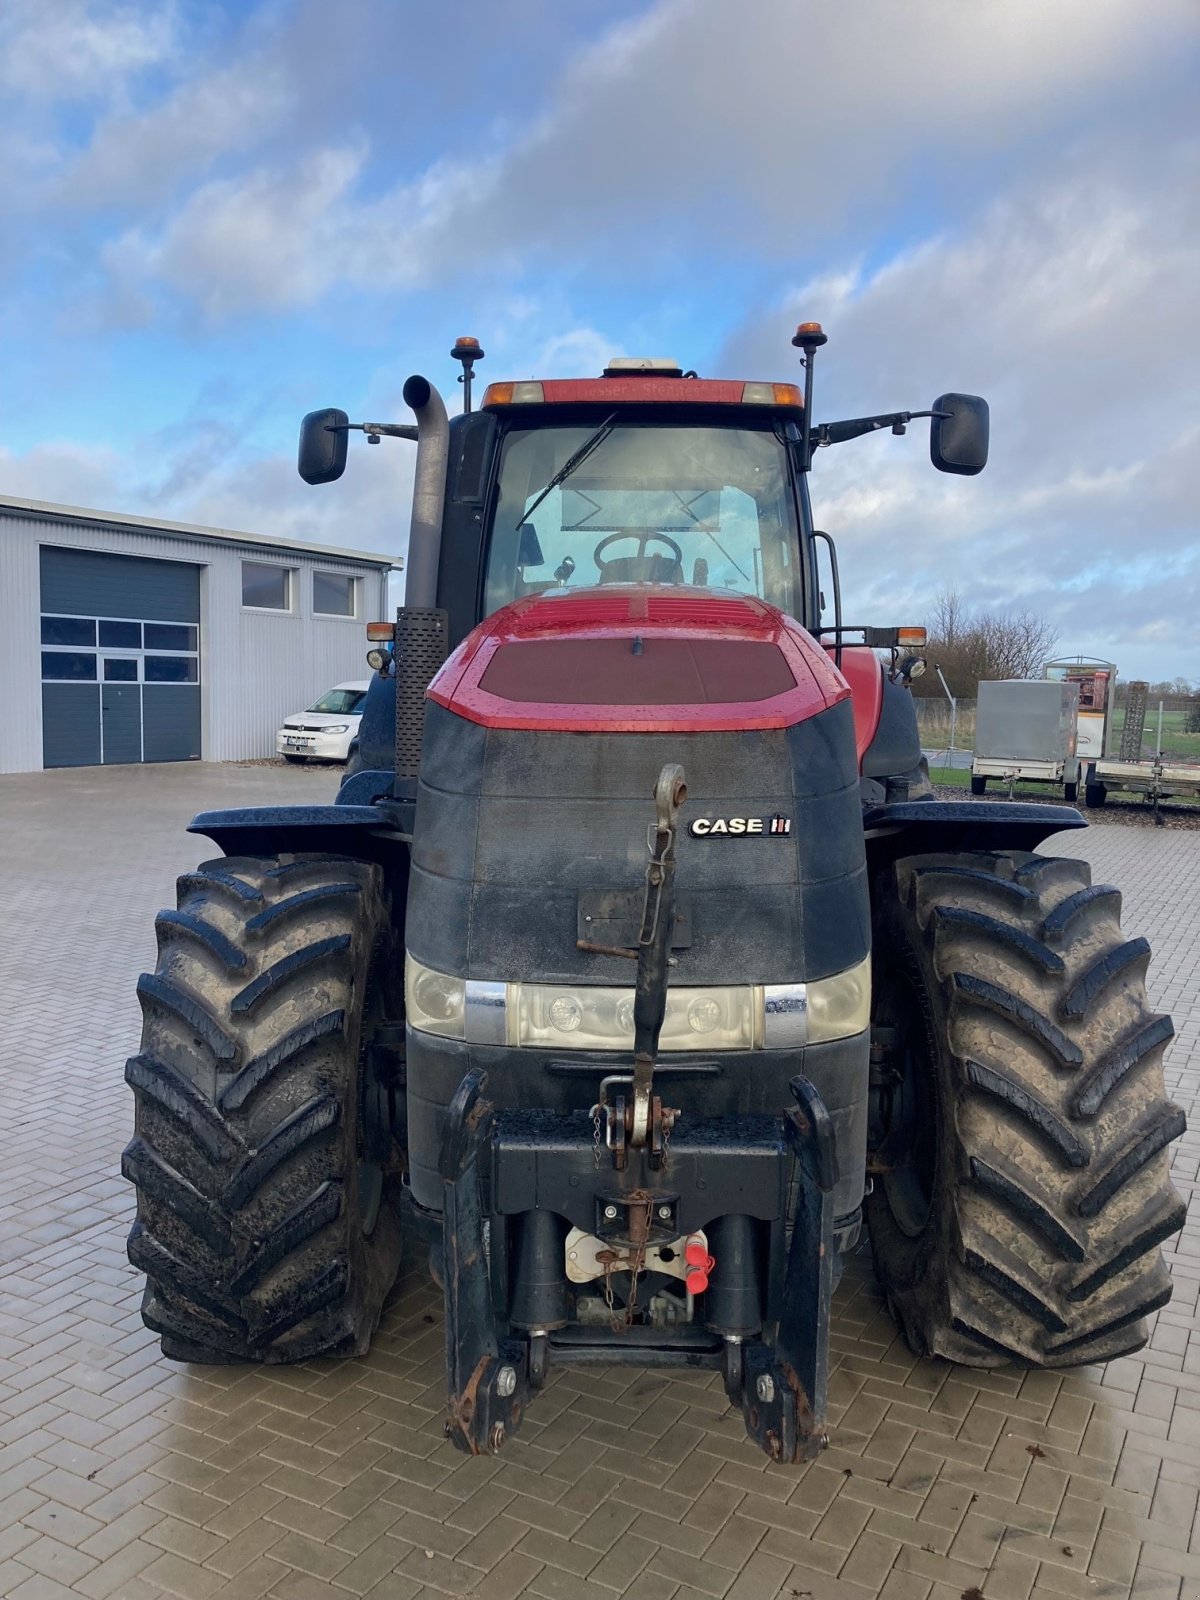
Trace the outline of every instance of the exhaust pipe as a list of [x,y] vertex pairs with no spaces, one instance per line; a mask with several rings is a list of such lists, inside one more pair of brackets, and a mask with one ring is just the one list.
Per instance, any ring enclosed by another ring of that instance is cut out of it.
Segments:
[[415,414],[417,423],[417,448],[404,603],[408,608],[427,609],[435,607],[449,449],[449,429],[446,408],[438,390],[424,376],[412,375],[404,384],[402,393],[405,402]]

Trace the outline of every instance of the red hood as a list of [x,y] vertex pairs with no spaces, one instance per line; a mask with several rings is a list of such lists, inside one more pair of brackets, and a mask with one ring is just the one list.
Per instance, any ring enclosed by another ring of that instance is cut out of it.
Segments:
[[850,689],[812,637],[793,620],[759,599],[695,588],[636,585],[609,585],[583,590],[556,590],[514,602],[486,619],[451,655],[431,684],[428,697],[458,714],[484,726],[571,731],[687,732],[786,727],[805,720],[849,697]]

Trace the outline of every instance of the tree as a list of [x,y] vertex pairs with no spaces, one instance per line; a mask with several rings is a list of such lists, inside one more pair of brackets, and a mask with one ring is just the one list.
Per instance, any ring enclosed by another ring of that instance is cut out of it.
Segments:
[[[981,680],[1040,677],[1045,660],[1052,655],[1057,644],[1057,633],[1047,621],[1028,609],[1012,610],[970,609],[957,591],[947,589],[939,592],[927,621],[929,659],[940,666],[954,694],[973,697]],[[931,684],[928,677],[922,681],[926,693],[941,692],[935,676]]]

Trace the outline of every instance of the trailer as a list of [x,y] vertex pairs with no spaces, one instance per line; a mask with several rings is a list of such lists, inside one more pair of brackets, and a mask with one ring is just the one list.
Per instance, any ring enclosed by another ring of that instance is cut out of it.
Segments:
[[[1112,725],[1116,696],[1117,666],[1109,661],[1081,656],[1046,662],[1043,669],[1044,678],[1049,681],[1076,685],[1078,693],[1075,746],[1079,781],[1083,782],[1085,799],[1089,805],[1102,803],[1102,799],[1095,799],[1095,779],[1088,777],[1089,766],[1112,751],[1113,732]],[[1089,782],[1093,792],[1088,792]]]
[[983,795],[990,778],[1008,783],[1032,781],[1062,785],[1067,799],[1073,802],[1077,795],[1079,768],[1076,746],[1079,688],[1075,682],[1015,679],[979,683],[975,745],[971,776],[972,794]]
[[1111,790],[1143,795],[1157,808],[1160,801],[1181,797],[1200,798],[1200,764],[1163,761],[1161,723],[1154,756],[1143,759],[1141,753],[1146,706],[1146,683],[1129,683],[1124,726],[1119,742],[1112,729],[1117,669],[1111,662],[1081,656],[1046,663],[1044,678],[1063,684],[1074,684],[1079,692],[1075,744],[1079,781],[1087,807],[1095,809],[1104,805]]

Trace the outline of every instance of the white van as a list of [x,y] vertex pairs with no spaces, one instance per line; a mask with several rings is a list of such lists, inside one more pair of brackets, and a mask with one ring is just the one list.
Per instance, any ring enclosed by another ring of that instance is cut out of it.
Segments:
[[350,744],[357,734],[369,681],[342,683],[329,690],[305,711],[289,715],[277,734],[276,751],[287,761],[298,764],[310,759],[343,762],[348,759]]

